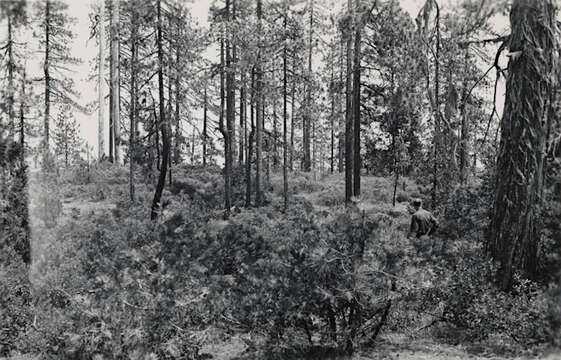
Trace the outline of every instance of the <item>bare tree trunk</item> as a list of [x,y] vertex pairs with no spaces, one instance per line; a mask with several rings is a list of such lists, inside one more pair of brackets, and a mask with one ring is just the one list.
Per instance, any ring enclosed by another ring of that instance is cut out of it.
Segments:
[[[351,29],[344,29],[347,43],[346,48],[347,69],[346,74],[346,114],[345,125],[346,123],[345,132],[345,203],[349,204],[353,195],[353,175],[354,171],[353,160],[353,130],[352,107],[352,33]],[[352,8],[352,0],[348,0],[348,11],[351,12]]]
[[346,117],[343,114],[342,107],[340,99],[342,98],[343,87],[342,87],[344,76],[343,77],[344,69],[345,49],[344,42],[344,38],[345,37],[341,36],[341,48],[340,59],[339,82],[341,85],[341,92],[338,93],[338,116],[339,120],[338,133],[338,170],[341,174],[345,169],[345,129],[345,121]]
[[14,70],[15,64],[13,54],[13,37],[12,18],[12,14],[7,14],[8,28],[8,40],[7,44],[8,62],[8,101],[9,133],[10,140],[14,140],[15,130],[15,125],[14,102]]
[[165,117],[164,91],[163,68],[164,65],[163,60],[162,37],[162,25],[161,4],[161,0],[157,0],[157,28],[158,66],[158,80],[159,102],[159,114],[158,125],[160,128],[162,135],[162,152],[160,172],[156,189],[152,204],[151,213],[151,219],[154,220],[157,218],[160,206],[161,197],[165,184],[169,155],[169,149],[168,126]]
[[119,32],[120,16],[120,0],[113,0],[113,13],[112,44],[111,53],[112,51],[114,61],[112,70],[113,104],[112,104],[114,135],[114,151],[115,161],[118,165],[121,161],[120,148],[121,143],[120,134],[120,60],[119,62],[120,57],[119,53],[120,47],[120,36]]
[[238,159],[240,167],[244,162],[244,146],[246,135],[246,126],[244,121],[245,113],[245,105],[246,101],[245,96],[245,81],[246,83],[245,74],[245,70],[241,70],[241,75],[240,100],[240,106],[239,129],[239,151],[238,155],[239,155]]
[[[225,209],[224,218],[229,218],[231,209],[231,185],[232,163],[233,159],[232,146],[233,139],[235,110],[234,105],[234,78],[232,66],[231,47],[230,40],[227,35],[225,42],[226,62],[226,128],[221,129],[224,138],[225,156],[225,170],[224,175],[225,179]],[[230,21],[230,0],[226,0],[226,16],[228,21]]]
[[51,31],[50,22],[50,0],[45,0],[46,5],[45,12],[45,52],[44,69],[45,89],[45,103],[43,148],[46,154],[49,149],[49,136],[50,114],[50,99],[51,87],[50,82],[51,80],[49,71],[50,71],[50,56],[49,50],[51,45],[50,40],[50,29]]
[[[360,95],[360,85],[361,39],[360,24],[356,21],[355,27],[354,62],[353,94],[353,119],[354,123],[353,132],[353,138],[354,142],[353,147],[353,196],[360,196],[361,190],[361,176],[360,135],[361,126],[360,123],[360,106],[361,102]],[[360,0],[356,0],[356,11],[360,11]]]
[[311,143],[310,139],[311,125],[311,121],[312,87],[312,62],[313,40],[313,17],[314,1],[310,0],[309,4],[310,8],[309,27],[310,25],[309,36],[308,59],[308,69],[307,73],[308,77],[308,81],[306,93],[306,106],[303,119],[303,149],[304,155],[303,166],[303,170],[307,172],[311,170],[312,161],[311,156]]
[[208,79],[205,79],[204,91],[203,124],[203,135],[202,133],[203,141],[203,151],[202,149],[203,154],[202,155],[203,167],[206,167],[207,163],[207,116],[208,104],[207,95]]
[[544,159],[546,139],[546,130],[551,118],[549,99],[557,80],[554,70],[558,67],[557,55],[559,44],[557,39],[556,8],[554,1],[548,0],[535,1],[530,3],[524,0],[514,0],[510,13],[511,31],[509,47],[512,53],[523,52],[517,56],[513,55],[509,60],[504,111],[501,123],[501,139],[496,171],[496,188],[486,246],[489,253],[500,265],[496,275],[499,286],[506,291],[512,288],[514,273],[519,270],[529,277],[534,279],[538,274],[538,250],[541,240],[543,224],[542,206],[543,202],[541,195],[544,184]]
[[[262,155],[262,142],[263,120],[261,111],[263,98],[263,90],[261,59],[262,54],[261,41],[259,41],[259,50],[256,65],[256,99],[255,103],[256,113],[256,188],[256,205],[261,206],[263,202],[263,195],[261,187]],[[258,21],[258,35],[261,35],[262,8],[262,4],[261,0],[257,0],[257,5],[256,10]]]
[[98,157],[100,161],[105,154],[104,149],[104,103],[104,86],[105,82],[104,75],[105,53],[104,48],[105,24],[105,5],[103,0],[100,4],[99,21],[99,34],[98,32],[99,37],[98,82],[98,107],[99,105],[98,114]]
[[136,60],[137,52],[136,45],[137,27],[135,13],[133,9],[131,28],[131,35],[130,39],[131,43],[131,49],[130,70],[131,76],[130,91],[131,95],[130,106],[130,124],[129,131],[130,129],[129,142],[129,189],[131,202],[135,201],[134,167],[136,152],[135,153],[136,133],[137,94],[136,75]]
[[295,119],[295,93],[296,83],[295,79],[296,69],[296,60],[295,55],[293,59],[292,71],[294,75],[293,76],[291,94],[291,118],[290,141],[290,170],[293,171],[294,167],[293,168],[294,150],[294,141]]
[[251,128],[249,136],[248,145],[247,143],[248,151],[246,161],[246,199],[245,206],[250,208],[251,204],[251,162],[253,155],[253,143],[255,131],[254,118],[254,112],[255,90],[255,70],[256,69],[252,68],[251,77],[251,84],[250,107],[250,116]]
[[[283,197],[284,201],[283,206],[283,210],[286,214],[288,207],[288,178],[287,165],[288,158],[287,154],[288,150],[287,137],[287,44],[286,39],[283,50]],[[286,33],[287,30],[287,23],[289,4],[284,0],[284,17],[283,26]]]
[[467,144],[468,140],[467,117],[467,105],[468,77],[467,73],[469,64],[468,62],[469,56],[468,47],[465,50],[464,64],[464,68],[466,72],[463,82],[462,99],[460,111],[461,120],[460,149],[460,169],[459,167],[460,184],[465,184],[466,179],[467,165]]
[[20,155],[22,168],[24,167],[25,161],[25,119],[26,97],[26,63],[23,67],[23,72],[21,84],[19,121],[20,121],[19,128]]
[[331,103],[330,126],[331,133],[330,144],[330,172],[332,175],[334,171],[335,155],[334,151],[335,143],[335,100],[335,95],[334,72],[334,64],[335,54],[333,54],[333,58],[331,59],[330,68],[330,91]]
[[434,1],[436,8],[436,32],[435,67],[435,76],[434,99],[435,125],[433,142],[434,152],[433,177],[432,200],[432,208],[436,209],[438,202],[439,181],[438,176],[439,176],[440,148],[440,116],[439,93],[439,65],[440,57],[439,59],[440,47],[440,16],[439,7],[436,1]]

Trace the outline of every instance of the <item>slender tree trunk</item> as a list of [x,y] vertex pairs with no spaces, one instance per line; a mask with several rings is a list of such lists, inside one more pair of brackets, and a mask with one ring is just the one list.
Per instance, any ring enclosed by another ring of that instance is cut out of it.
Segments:
[[51,87],[50,80],[51,82],[50,73],[50,54],[49,52],[51,44],[50,41],[50,33],[51,29],[50,24],[50,0],[45,0],[46,7],[45,8],[45,57],[43,71],[44,69],[45,89],[45,103],[43,148],[46,153],[49,149],[49,136],[50,114],[50,99]]
[[22,78],[21,82],[20,105],[19,122],[20,120],[19,129],[20,155],[22,168],[24,167],[25,161],[25,116],[26,98],[26,94],[25,90],[26,86],[26,64],[24,64]]
[[465,184],[466,179],[467,165],[467,144],[468,140],[467,117],[467,107],[468,73],[469,68],[468,65],[469,56],[468,48],[465,49],[464,67],[466,74],[463,81],[462,99],[460,111],[461,120],[460,149],[460,169],[459,167],[460,184]]
[[330,126],[331,133],[330,144],[330,172],[332,175],[334,171],[335,153],[334,154],[335,141],[335,122],[334,124],[335,116],[335,95],[334,72],[334,55],[331,60],[330,67],[330,91],[331,103]]
[[158,58],[158,80],[159,102],[159,117],[158,125],[162,134],[162,152],[160,173],[155,193],[152,204],[151,213],[151,219],[154,220],[157,218],[160,207],[161,196],[164,188],[169,156],[169,149],[168,126],[165,117],[164,91],[163,68],[164,64],[163,60],[162,37],[162,25],[161,4],[161,0],[157,0],[157,36]]
[[538,250],[541,242],[543,223],[543,199],[541,195],[544,184],[544,163],[547,126],[551,119],[549,110],[551,105],[549,100],[557,81],[555,74],[558,65],[557,54],[560,46],[557,38],[556,7],[553,0],[541,0],[530,2],[523,0],[514,0],[510,13],[511,31],[509,48],[511,52],[524,51],[517,57],[511,57],[508,66],[505,103],[500,129],[501,137],[496,168],[496,188],[486,246],[489,253],[499,264],[496,281],[503,290],[511,290],[514,273],[518,270],[522,271],[527,277],[534,278],[538,276]]
[[203,135],[202,133],[203,141],[203,151],[202,149],[203,154],[202,155],[203,167],[206,167],[207,163],[207,112],[208,108],[207,91],[208,83],[207,85],[208,80],[205,80],[204,95],[203,119]]
[[295,81],[296,69],[296,58],[294,54],[292,69],[293,75],[291,94],[291,117],[290,140],[290,171],[294,170],[293,164],[294,156],[294,143],[295,121],[295,104],[296,102],[295,97],[296,79]]
[[111,107],[113,131],[114,155],[115,163],[120,164],[120,91],[120,77],[119,68],[120,58],[119,54],[120,42],[119,28],[120,18],[120,0],[112,0],[111,29],[111,57],[113,60],[111,64],[111,74],[112,102]]
[[245,101],[246,103],[245,96],[245,69],[241,73],[240,101],[239,129],[239,150],[238,154],[239,156],[238,160],[240,167],[244,162],[244,144],[246,136],[246,126],[244,121],[245,113]]
[[251,162],[253,155],[253,143],[255,132],[254,115],[255,87],[255,70],[256,69],[252,68],[251,75],[251,84],[250,107],[250,116],[251,128],[249,136],[249,140],[247,145],[248,151],[246,162],[246,199],[245,206],[250,208],[251,204]]
[[105,144],[104,139],[104,87],[105,81],[104,77],[105,61],[104,41],[105,31],[105,5],[102,0],[100,7],[99,20],[98,25],[99,23],[99,50],[98,57],[99,55],[98,64],[98,102],[99,106],[98,111],[98,157],[100,161],[105,156],[104,148]]
[[[288,207],[288,187],[287,156],[288,149],[287,138],[287,44],[286,39],[283,50],[283,195],[284,203],[283,210],[286,214]],[[288,3],[284,0],[284,20],[283,25],[285,32],[287,31]]]
[[[361,146],[360,141],[360,132],[361,128],[360,119],[360,104],[361,106],[360,91],[361,41],[361,28],[360,23],[356,22],[355,27],[354,62],[353,94],[353,119],[354,123],[353,132],[353,138],[354,142],[353,147],[353,195],[359,197],[361,192],[361,161],[360,150]],[[356,10],[360,12],[360,0],[356,0]]]
[[[222,128],[222,132],[224,137],[225,157],[225,209],[224,218],[229,218],[231,209],[231,179],[233,155],[232,150],[232,144],[233,140],[235,108],[234,99],[234,79],[232,63],[231,48],[230,38],[227,36],[225,41],[226,63],[226,129]],[[227,21],[230,21],[230,14],[229,12],[230,0],[226,0],[226,13]]]
[[12,18],[12,14],[7,14],[8,30],[8,40],[7,44],[8,62],[7,66],[8,68],[8,101],[9,133],[9,137],[12,141],[14,139],[15,131],[15,125],[14,102],[14,69],[15,65],[13,53],[13,37]]
[[129,189],[131,202],[135,201],[134,167],[135,157],[136,157],[135,148],[136,126],[137,95],[136,84],[136,35],[137,31],[136,26],[136,19],[134,9],[131,17],[133,20],[131,26],[131,35],[130,39],[131,43],[131,48],[130,71],[131,76],[130,91],[131,95],[130,106],[130,124],[129,131],[130,129],[129,142]]
[[[346,38],[346,57],[347,61],[346,68],[347,66],[346,77],[346,97],[345,140],[345,201],[348,205],[353,195],[353,175],[354,171],[353,162],[353,130],[352,107],[352,33],[351,29],[344,29]],[[348,0],[348,12],[352,12],[352,0]]]
[[344,64],[345,55],[344,36],[341,36],[340,58],[339,81],[341,88],[340,92],[338,94],[338,99],[337,103],[339,124],[338,129],[338,170],[340,174],[345,170],[345,132],[345,125],[346,116],[343,115],[341,101],[343,89],[344,71],[345,71]]
[[[181,67],[180,63],[181,59],[180,52],[180,47],[178,43],[175,48],[175,56],[176,54],[175,63],[176,67],[174,81],[175,79],[175,136],[174,157],[174,161],[177,166],[180,162],[181,154],[180,146],[181,146],[180,140],[181,130],[182,129],[180,117],[181,109],[181,95],[180,75]],[[183,31],[179,29],[179,37],[181,38],[183,35]]]
[[308,59],[308,69],[307,73],[308,79],[306,97],[306,108],[304,112],[303,123],[303,145],[304,151],[303,170],[307,172],[311,170],[312,163],[311,154],[311,140],[310,142],[311,124],[312,121],[311,116],[312,94],[312,63],[313,41],[313,19],[314,1],[310,0],[309,4],[310,8],[309,27],[310,25],[309,34]]
[[[263,120],[262,111],[263,93],[262,70],[261,63],[262,51],[261,40],[259,40],[259,47],[258,56],[256,64],[256,99],[255,103],[256,115],[256,183],[256,205],[261,206],[263,202],[263,195],[261,187],[262,185],[261,177],[262,167],[262,142]],[[257,5],[256,10],[258,21],[258,35],[261,35],[262,21],[262,0],[257,0]]]

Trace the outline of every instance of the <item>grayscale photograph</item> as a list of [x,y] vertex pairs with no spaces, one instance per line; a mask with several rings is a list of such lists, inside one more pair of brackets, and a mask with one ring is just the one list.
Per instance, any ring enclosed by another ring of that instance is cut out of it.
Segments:
[[0,0],[0,360],[484,360],[561,359],[561,0]]

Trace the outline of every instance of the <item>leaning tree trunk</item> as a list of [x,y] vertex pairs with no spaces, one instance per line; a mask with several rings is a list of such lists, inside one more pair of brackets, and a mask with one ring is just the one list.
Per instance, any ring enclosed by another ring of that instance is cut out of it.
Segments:
[[161,0],[157,0],[157,31],[158,65],[158,80],[159,102],[159,113],[158,126],[160,129],[162,137],[162,151],[160,171],[151,209],[151,219],[154,220],[157,218],[160,206],[161,197],[165,183],[166,176],[169,157],[169,150],[168,126],[165,119],[164,96],[164,91],[163,68],[164,64],[163,60],[162,37],[162,25],[161,4]]
[[556,8],[552,0],[538,0],[530,2],[526,0],[515,0],[510,12],[511,32],[509,48],[511,52],[509,61],[504,112],[501,122],[501,138],[496,173],[496,188],[487,240],[487,250],[498,263],[497,280],[502,289],[507,290],[512,287],[514,272],[520,271],[530,278],[537,276],[538,264],[538,250],[541,236],[542,222],[542,198],[544,163],[547,124],[552,119],[548,116],[550,107],[549,96],[554,87],[557,49],[555,14]]

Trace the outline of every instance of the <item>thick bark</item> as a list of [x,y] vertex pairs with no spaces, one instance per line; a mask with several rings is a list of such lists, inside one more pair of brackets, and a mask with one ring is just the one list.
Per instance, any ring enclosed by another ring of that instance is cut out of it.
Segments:
[[341,89],[338,95],[337,104],[339,122],[338,129],[338,170],[340,174],[345,171],[345,130],[345,121],[346,117],[343,114],[341,102],[343,87],[344,74],[345,68],[344,69],[345,49],[344,38],[345,37],[341,36],[340,57],[339,82]]
[[[361,101],[360,96],[360,84],[361,40],[360,24],[356,23],[354,51],[353,97],[353,123],[354,121],[353,131],[353,196],[359,196],[361,191],[360,184],[361,186],[361,177],[360,136],[360,105]],[[356,0],[356,9],[360,10],[360,0]]]
[[114,160],[118,165],[120,162],[120,91],[119,56],[120,38],[119,33],[120,11],[120,0],[112,0],[111,29],[111,56],[112,60],[110,72],[111,72],[111,86],[112,92],[111,96],[112,100],[111,107],[112,131],[113,135],[114,155]]
[[[262,165],[262,129],[263,122],[261,109],[262,105],[263,95],[262,90],[263,86],[262,79],[262,72],[261,61],[262,51],[261,44],[259,44],[259,50],[256,65],[256,99],[255,103],[256,115],[256,178],[255,182],[256,192],[256,205],[261,206],[263,202],[262,183],[261,179]],[[262,8],[262,0],[257,0],[257,5],[256,10],[258,21],[258,34],[261,34]]]
[[[346,94],[345,139],[345,203],[350,205],[351,198],[353,195],[353,175],[354,171],[353,162],[353,130],[352,107],[352,36],[351,29],[344,29],[346,38],[346,58],[347,62],[346,67]],[[352,4],[352,0],[348,0],[348,11],[351,12]]]
[[555,69],[558,65],[556,58],[558,43],[554,35],[557,27],[555,22],[556,9],[552,0],[541,0],[530,3],[524,0],[515,0],[511,9],[510,18],[512,30],[509,47],[513,56],[509,59],[505,104],[500,128],[501,132],[500,148],[496,168],[496,188],[486,246],[489,253],[499,264],[497,279],[499,286],[506,291],[512,287],[514,272],[520,271],[530,278],[536,277],[538,270],[538,249],[540,245],[543,216],[541,211],[544,168],[544,160],[547,126],[551,120],[549,99],[555,85]]
[[103,1],[100,6],[99,19],[98,23],[99,25],[98,32],[99,42],[98,65],[98,157],[100,161],[105,156],[104,125],[104,87],[105,81],[104,77],[105,51],[104,45],[105,29],[105,6]]
[[162,25],[161,4],[161,0],[157,0],[157,36],[158,58],[158,80],[159,102],[159,113],[158,126],[160,129],[162,136],[162,153],[160,171],[151,209],[151,219],[154,220],[157,218],[160,207],[161,196],[165,185],[169,155],[169,149],[168,126],[165,117],[164,91],[163,68],[164,64],[163,60],[162,37]]

